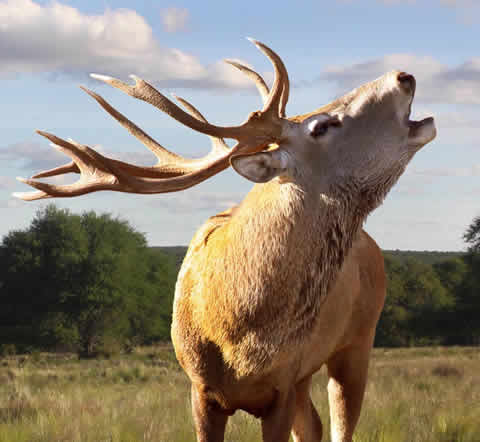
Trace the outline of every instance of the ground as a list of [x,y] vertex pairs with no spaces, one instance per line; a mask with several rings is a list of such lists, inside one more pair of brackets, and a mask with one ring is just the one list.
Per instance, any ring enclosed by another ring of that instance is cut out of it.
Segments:
[[[153,347],[136,349],[132,354],[115,356],[108,359],[78,360],[74,355],[34,353],[29,355],[7,356],[0,359],[0,442],[138,442],[195,442],[191,419],[188,380],[179,367],[169,345]],[[371,362],[369,381],[364,405],[354,442],[480,442],[480,348],[434,347],[405,349],[375,349]],[[226,438],[228,442],[250,442],[260,440],[260,423],[244,413],[238,412],[229,422]],[[328,408],[326,396],[326,377],[323,369],[314,379],[312,395],[328,434]]]

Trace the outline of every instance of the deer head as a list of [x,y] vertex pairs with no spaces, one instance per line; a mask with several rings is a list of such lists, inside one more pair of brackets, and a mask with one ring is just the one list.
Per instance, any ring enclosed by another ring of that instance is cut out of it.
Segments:
[[[278,55],[262,43],[252,41],[271,61],[276,75],[271,92],[257,73],[238,63],[226,60],[250,77],[255,83],[264,100],[263,109],[250,114],[246,121],[238,126],[223,127],[211,125],[188,101],[175,97],[188,110],[188,114],[146,82],[134,76],[135,85],[129,85],[111,77],[93,74],[93,77],[155,106],[186,126],[210,136],[213,140],[213,148],[205,158],[192,160],[181,157],[167,150],[109,104],[98,94],[81,87],[124,127],[146,145],[158,157],[158,164],[152,167],[140,167],[109,158],[84,145],[42,131],[37,132],[52,141],[53,146],[71,157],[73,161],[65,165],[36,175],[31,179],[19,179],[40,191],[14,194],[27,201],[51,197],[70,197],[101,190],[111,190],[135,193],[159,193],[179,191],[192,186],[225,169],[231,164],[238,173],[255,182],[265,182],[277,177],[328,193],[348,186],[374,202],[380,200],[400,175],[416,151],[435,137],[435,127],[432,117],[416,122],[409,119],[415,88],[415,78],[404,72],[393,71],[356,89],[331,103],[311,113],[289,118],[284,117],[289,93],[289,80],[285,66]],[[62,174],[69,172],[81,173],[80,179],[71,185],[53,185],[35,179]],[[236,145],[230,150],[222,138],[237,139]]]
[[415,89],[415,78],[404,72],[392,71],[372,82],[365,84],[331,103],[311,113],[291,118],[284,131],[284,137],[277,150],[246,155],[236,155],[231,160],[233,166],[238,173],[255,182],[265,182],[279,175],[285,180],[291,180],[327,193],[347,187],[351,198],[361,192],[363,197],[369,196],[373,204],[381,199],[401,174],[415,153],[435,137],[436,131],[433,118],[429,117],[421,121],[409,120]]

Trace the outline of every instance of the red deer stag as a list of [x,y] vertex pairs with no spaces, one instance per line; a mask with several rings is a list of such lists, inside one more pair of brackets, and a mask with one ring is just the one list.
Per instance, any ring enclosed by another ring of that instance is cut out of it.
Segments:
[[[192,382],[192,406],[197,438],[203,442],[223,441],[228,416],[241,409],[261,418],[264,442],[287,442],[291,431],[295,441],[321,441],[323,427],[308,393],[312,375],[325,363],[328,369],[328,390],[333,441],[351,441],[363,399],[370,352],[385,293],[385,277],[381,252],[373,240],[361,229],[365,219],[382,201],[417,151],[436,136],[433,117],[416,122],[409,119],[416,79],[405,72],[393,71],[308,114],[285,118],[285,108],[289,93],[289,77],[280,56],[263,44],[253,41],[274,65],[275,79],[270,92],[259,74],[238,63],[230,62],[254,80],[264,100],[263,110],[251,113],[240,126],[222,127],[210,124],[191,104],[179,98],[187,113],[146,82],[134,76],[134,86],[104,75],[92,76],[153,105],[191,129],[207,134],[214,140],[211,152],[202,159],[186,159],[168,151],[94,92],[83,89],[156,155],[159,163],[152,167],[139,167],[103,156],[89,147],[45,132],[39,132],[74,161],[23,181],[39,190],[16,195],[26,200],[54,197],[69,197],[102,190],[152,194],[179,191],[190,187],[231,166],[241,175],[257,183],[239,206],[210,218],[192,240],[177,281],[171,334],[177,357]],[[70,172],[81,173],[79,180],[71,185],[54,185],[34,179]],[[222,138],[236,139],[236,145],[229,150]]]

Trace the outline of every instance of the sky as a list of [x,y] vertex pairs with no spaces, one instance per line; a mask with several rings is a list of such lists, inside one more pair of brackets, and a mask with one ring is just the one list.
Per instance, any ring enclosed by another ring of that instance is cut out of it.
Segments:
[[[193,188],[176,194],[142,195],[100,192],[75,198],[24,202],[10,195],[30,189],[14,177],[26,176],[70,161],[33,131],[39,128],[90,146],[113,157],[143,165],[153,165],[154,157],[77,86],[82,84],[96,91],[168,149],[190,158],[205,155],[209,150],[209,138],[180,125],[151,106],[89,77],[89,72],[111,75],[129,82],[128,75],[135,74],[154,84],[164,93],[174,92],[192,102],[213,124],[236,125],[262,106],[257,92],[248,80],[222,60],[229,57],[250,65],[269,81],[274,77],[270,63],[245,37],[253,37],[272,47],[284,60],[292,83],[287,116],[310,112],[353,88],[394,69],[410,72],[418,79],[412,117],[435,116],[438,137],[419,152],[380,208],[368,217],[365,227],[383,249],[420,250],[465,250],[462,234],[475,216],[480,216],[480,2],[473,0],[345,0],[280,2],[276,1],[198,1],[124,0],[0,0],[0,236],[29,225],[36,212],[51,202],[77,213],[88,210],[111,213],[128,221],[145,235],[151,246],[187,245],[195,231],[208,217],[241,201],[253,185],[230,169]],[[57,183],[74,182],[74,176],[55,179]]]

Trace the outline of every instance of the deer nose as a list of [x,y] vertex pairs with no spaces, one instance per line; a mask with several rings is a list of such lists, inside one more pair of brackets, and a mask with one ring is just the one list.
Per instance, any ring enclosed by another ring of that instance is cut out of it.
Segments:
[[402,88],[406,91],[405,92],[413,94],[415,92],[416,82],[415,77],[405,72],[401,72],[397,75],[397,79]]

